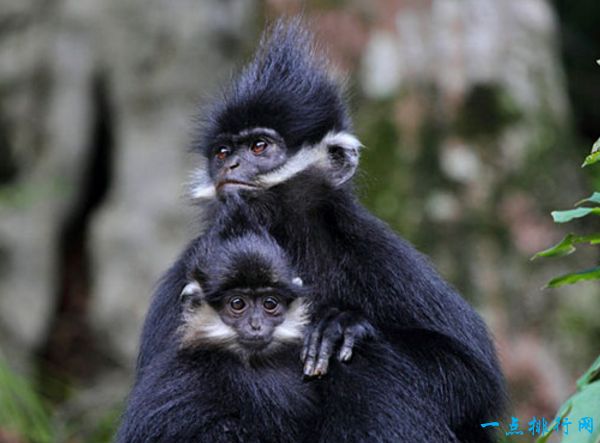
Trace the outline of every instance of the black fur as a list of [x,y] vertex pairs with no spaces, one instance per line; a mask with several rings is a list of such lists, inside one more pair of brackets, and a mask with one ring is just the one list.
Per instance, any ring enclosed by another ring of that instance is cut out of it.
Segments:
[[227,352],[200,350],[189,352],[178,352],[172,347],[154,356],[143,378],[132,391],[123,424],[119,432],[118,441],[131,443],[140,442],[241,442],[296,442],[314,428],[315,400],[311,387],[303,382],[300,376],[301,364],[297,356],[300,347],[282,348],[274,358],[279,363],[275,366],[259,362],[251,366],[242,365],[237,357]]
[[244,129],[262,127],[274,129],[285,139],[288,148],[297,149],[303,142],[313,143],[321,140],[326,133],[332,129],[341,131],[350,129],[350,120],[340,90],[325,70],[326,61],[317,55],[314,44],[308,32],[303,29],[298,19],[290,22],[278,21],[263,38],[255,59],[245,68],[237,80],[225,91],[223,96],[206,115],[206,121],[195,147],[202,152],[212,144],[220,133],[235,134]]
[[[492,442],[495,438],[489,430],[481,430],[480,423],[500,419],[505,405],[504,383],[489,335],[481,318],[434,270],[427,259],[366,210],[356,199],[350,184],[333,188],[320,171],[308,170],[285,183],[259,193],[227,197],[209,207],[211,224],[206,234],[230,238],[261,227],[267,229],[282,248],[312,291],[311,299],[318,317],[334,308],[367,320],[378,334],[374,339],[359,343],[350,363],[332,361],[328,376],[315,382],[319,395],[317,435],[309,437],[322,442],[433,442]],[[290,146],[315,141],[330,130],[349,127],[341,96],[320,66],[312,57],[305,32],[295,23],[279,23],[251,67],[246,70],[226,101],[217,106],[210,128],[205,128],[205,141],[221,131],[230,132],[258,125],[276,129]],[[142,334],[136,382],[121,435],[135,435],[142,441],[167,441],[168,430],[178,429],[178,441],[233,441],[223,435],[204,440],[201,434],[203,424],[224,400],[214,393],[215,407],[196,411],[194,406],[206,388],[198,385],[194,365],[203,365],[193,358],[180,370],[181,380],[161,387],[166,401],[155,403],[150,393],[160,381],[175,343],[175,333],[180,321],[178,297],[186,282],[186,269],[202,236],[193,242],[166,274],[153,299]],[[298,365],[298,373],[289,378],[294,389],[302,371]],[[253,373],[244,376],[244,383],[254,384]],[[151,425],[152,431],[141,431],[140,422]],[[288,402],[283,392],[280,402]]]
[[[224,241],[219,238],[209,238],[212,251],[207,251],[203,244],[198,246],[200,250],[196,251],[190,273],[196,279],[203,282],[203,288],[208,295],[217,290],[221,291],[233,288],[256,288],[269,286],[279,288],[283,291],[296,292],[297,288],[291,288],[292,281],[295,276],[284,252],[274,240],[263,232],[247,234]],[[199,272],[206,275],[198,275]]]

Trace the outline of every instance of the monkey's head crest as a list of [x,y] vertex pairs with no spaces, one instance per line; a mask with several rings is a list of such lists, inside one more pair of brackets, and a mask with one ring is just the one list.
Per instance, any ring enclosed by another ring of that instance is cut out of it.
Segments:
[[[360,143],[350,132],[351,122],[341,87],[334,80],[328,69],[327,61],[317,52],[313,39],[299,18],[278,20],[264,33],[255,56],[220,98],[206,113],[194,148],[202,153],[205,161],[193,180],[191,196],[198,199],[211,198],[227,189],[253,191],[272,187],[313,166],[326,169],[332,184],[336,186],[351,178],[357,166]],[[263,154],[264,146],[271,149]],[[248,149],[255,155],[248,157]]]

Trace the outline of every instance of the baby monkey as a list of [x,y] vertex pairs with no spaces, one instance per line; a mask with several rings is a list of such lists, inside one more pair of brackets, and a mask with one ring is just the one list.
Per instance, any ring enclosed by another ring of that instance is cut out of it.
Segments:
[[299,357],[309,313],[302,281],[295,275],[283,251],[268,235],[248,234],[230,240],[208,235],[189,252],[190,266],[187,272],[188,283],[181,292],[181,324],[177,334],[178,345],[159,354],[146,369],[146,376],[133,388],[125,421],[136,425],[121,428],[118,441],[132,443],[152,441],[161,442],[236,443],[253,442],[276,443],[296,443],[315,440],[320,409],[319,394],[314,383],[308,383],[302,379],[302,365]]
[[198,256],[200,261],[189,274],[191,280],[180,293],[183,309],[183,320],[180,332],[182,349],[202,349],[223,350],[235,354],[247,363],[273,356],[286,345],[296,345],[302,342],[309,319],[309,311],[302,280],[294,274],[282,249],[267,235],[247,234],[218,244],[208,244]]

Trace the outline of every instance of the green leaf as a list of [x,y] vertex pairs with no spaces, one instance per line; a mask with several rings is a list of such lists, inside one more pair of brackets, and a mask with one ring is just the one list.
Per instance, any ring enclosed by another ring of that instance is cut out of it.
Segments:
[[586,158],[582,166],[583,167],[593,164],[599,161],[600,161],[600,137],[594,144],[592,148],[591,152]]
[[574,205],[577,206],[587,202],[589,203],[593,203],[600,204],[600,192],[595,192],[589,197],[581,200]]
[[596,280],[600,279],[600,266],[578,272],[566,274],[555,278],[550,281],[547,285],[547,287],[554,288],[569,284],[572,284],[581,281],[592,280]]
[[[569,427],[569,435],[563,435],[561,443],[593,443],[597,442],[600,435],[600,429],[597,422],[598,418],[597,412],[599,409],[600,387],[600,383],[593,383],[582,390],[574,394],[567,402],[571,410],[562,416],[567,418],[572,422]],[[578,431],[578,423],[580,419],[586,417],[592,417],[594,421],[594,427],[591,435],[587,430]]]
[[572,408],[572,404],[569,399],[560,407],[559,412],[556,417],[554,421],[548,424],[548,428],[545,433],[536,440],[536,443],[546,443],[551,436],[552,436],[554,432],[553,426],[556,420],[560,418],[561,421],[571,412]]
[[561,443],[596,443],[600,441],[600,428],[594,423],[592,434],[586,430],[574,431],[579,428],[579,420],[585,417],[591,417],[595,421],[597,420],[597,412],[600,408],[600,357],[598,357],[594,363],[578,381],[576,392],[560,407],[556,417],[549,425],[548,431],[535,442],[538,443],[546,443],[550,436],[556,433],[553,427],[559,417],[561,421],[566,417],[572,422],[569,426],[569,434],[562,436]]
[[585,374],[581,376],[577,382],[577,386],[578,390],[582,389],[587,385],[594,382],[600,382],[600,355],[588,370],[587,370]]
[[600,244],[600,233],[583,236],[579,236],[569,233],[557,244],[547,249],[537,253],[530,259],[533,260],[539,257],[562,257],[570,254],[576,250],[575,244],[588,243],[592,245],[596,244]]
[[575,251],[576,249],[573,244],[574,244],[577,237],[573,234],[569,233],[557,244],[547,249],[537,253],[530,259],[533,260],[539,257],[560,257],[568,255]]
[[592,213],[600,216],[600,208],[583,207],[570,210],[560,211],[556,211],[550,212],[553,218],[555,223],[564,223],[572,220],[578,218],[580,218]]

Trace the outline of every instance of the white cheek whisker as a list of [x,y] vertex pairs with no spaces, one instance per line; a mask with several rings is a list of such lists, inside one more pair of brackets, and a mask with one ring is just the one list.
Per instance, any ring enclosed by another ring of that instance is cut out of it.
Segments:
[[204,304],[196,310],[184,311],[183,318],[184,322],[178,331],[181,336],[181,348],[192,348],[206,346],[233,346],[236,344],[237,334],[235,330],[224,323],[217,312],[209,304]]
[[306,326],[310,323],[310,304],[304,299],[300,298],[293,301],[290,305],[285,315],[285,320],[274,330],[273,337],[274,341],[280,343],[294,343],[301,342],[303,339]]
[[208,200],[213,199],[217,196],[216,189],[213,185],[209,185],[205,186],[194,186],[190,194],[190,198],[194,200]]
[[192,171],[188,184],[188,195],[191,200],[210,200],[216,198],[216,189],[212,179],[209,175],[208,170],[208,160],[204,157],[200,157],[200,165]]
[[257,181],[262,187],[269,188],[284,182],[288,180],[312,166],[326,166],[328,161],[327,153],[324,149],[302,148],[284,164],[278,168],[270,172],[258,176]]
[[[355,167],[358,162],[359,149],[362,145],[360,141],[353,135],[347,132],[332,132],[326,134],[318,144],[304,146],[282,166],[270,172],[260,175],[257,180],[259,185],[269,188],[284,182],[298,174],[313,166],[326,169],[334,169],[330,155],[329,149],[335,146],[344,150],[348,159],[352,162]],[[339,180],[336,185],[341,184],[349,178],[349,176]]]

